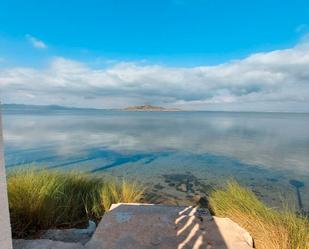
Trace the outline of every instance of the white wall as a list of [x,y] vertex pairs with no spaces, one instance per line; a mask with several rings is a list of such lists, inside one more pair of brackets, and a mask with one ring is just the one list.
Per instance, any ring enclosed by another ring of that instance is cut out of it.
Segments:
[[0,249],[12,249],[11,231],[9,218],[8,201],[7,196],[6,177],[4,164],[3,143],[2,125],[1,110],[0,111]]

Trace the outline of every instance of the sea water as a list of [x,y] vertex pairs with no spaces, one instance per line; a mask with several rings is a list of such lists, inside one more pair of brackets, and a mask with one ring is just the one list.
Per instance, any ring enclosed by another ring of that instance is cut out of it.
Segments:
[[[45,111],[44,112],[34,111],[6,111],[3,115],[4,129],[5,159],[7,171],[18,169],[31,165],[52,169],[85,171],[97,174],[111,175],[121,178],[132,179],[142,182],[147,188],[148,200],[157,203],[190,204],[199,196],[207,195],[214,188],[223,186],[227,180],[234,179],[253,190],[258,197],[273,207],[280,206],[282,199],[286,199],[298,209],[301,204],[305,210],[309,210],[309,114],[275,113],[197,112],[151,112],[84,110]],[[297,186],[299,186],[301,201],[296,197]]]

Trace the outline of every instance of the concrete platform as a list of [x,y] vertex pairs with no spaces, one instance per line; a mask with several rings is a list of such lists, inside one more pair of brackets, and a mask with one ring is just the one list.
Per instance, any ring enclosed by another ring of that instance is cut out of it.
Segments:
[[86,249],[186,249],[248,249],[253,248],[253,242],[249,233],[238,225],[229,219],[225,218],[212,217],[209,213],[207,209],[199,209],[191,207],[184,207],[140,204],[117,204],[112,206],[109,212],[105,214],[102,220],[90,241],[85,245]]
[[[20,239],[18,240],[13,240],[13,248],[16,249],[85,249],[83,245],[79,243],[69,243],[57,241],[50,240],[46,239],[30,240],[24,240]],[[3,248],[1,247],[0,247],[1,249]]]

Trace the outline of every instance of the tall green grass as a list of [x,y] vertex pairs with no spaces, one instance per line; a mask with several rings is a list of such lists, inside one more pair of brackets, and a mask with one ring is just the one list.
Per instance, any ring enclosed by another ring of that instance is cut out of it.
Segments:
[[279,211],[269,208],[256,198],[253,192],[241,186],[236,181],[229,181],[225,189],[221,189],[216,190],[211,194],[209,199],[212,212],[217,215],[230,218],[240,225],[248,230],[253,238],[257,249],[309,249],[309,224],[308,217],[298,216],[294,211],[287,208],[283,211]]
[[141,186],[134,182],[117,181],[113,179],[104,179],[80,173],[67,173],[55,171],[36,171],[33,169],[14,172],[9,174],[7,183],[12,231],[14,237],[24,237],[33,234],[42,229],[47,229],[55,227],[72,227],[80,225],[84,223],[89,219],[98,219],[102,216],[104,212],[110,208],[111,204],[121,202],[139,202],[143,193]]

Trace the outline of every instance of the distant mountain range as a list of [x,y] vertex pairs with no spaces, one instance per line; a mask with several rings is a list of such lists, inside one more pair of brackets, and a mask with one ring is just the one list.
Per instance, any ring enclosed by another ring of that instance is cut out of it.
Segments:
[[167,108],[156,106],[149,105],[133,106],[122,109],[106,109],[86,108],[68,107],[56,105],[36,105],[14,104],[3,104],[2,103],[1,108],[4,112],[16,113],[21,112],[43,112],[64,111],[86,111],[84,110],[91,111],[99,111],[108,110],[129,111],[180,111],[179,109],[175,109]]
[[[57,105],[34,105],[16,104],[2,104],[2,109],[6,110],[11,109],[9,110],[30,109],[40,109],[57,110],[75,109],[89,109],[87,108],[82,108],[68,107]],[[94,108],[89,108],[92,109]]]
[[75,110],[99,110],[101,109],[89,108],[84,108],[68,107],[56,105],[34,105],[16,104],[3,104],[2,103],[1,108],[4,112],[11,111],[9,112],[28,111],[56,111]]

